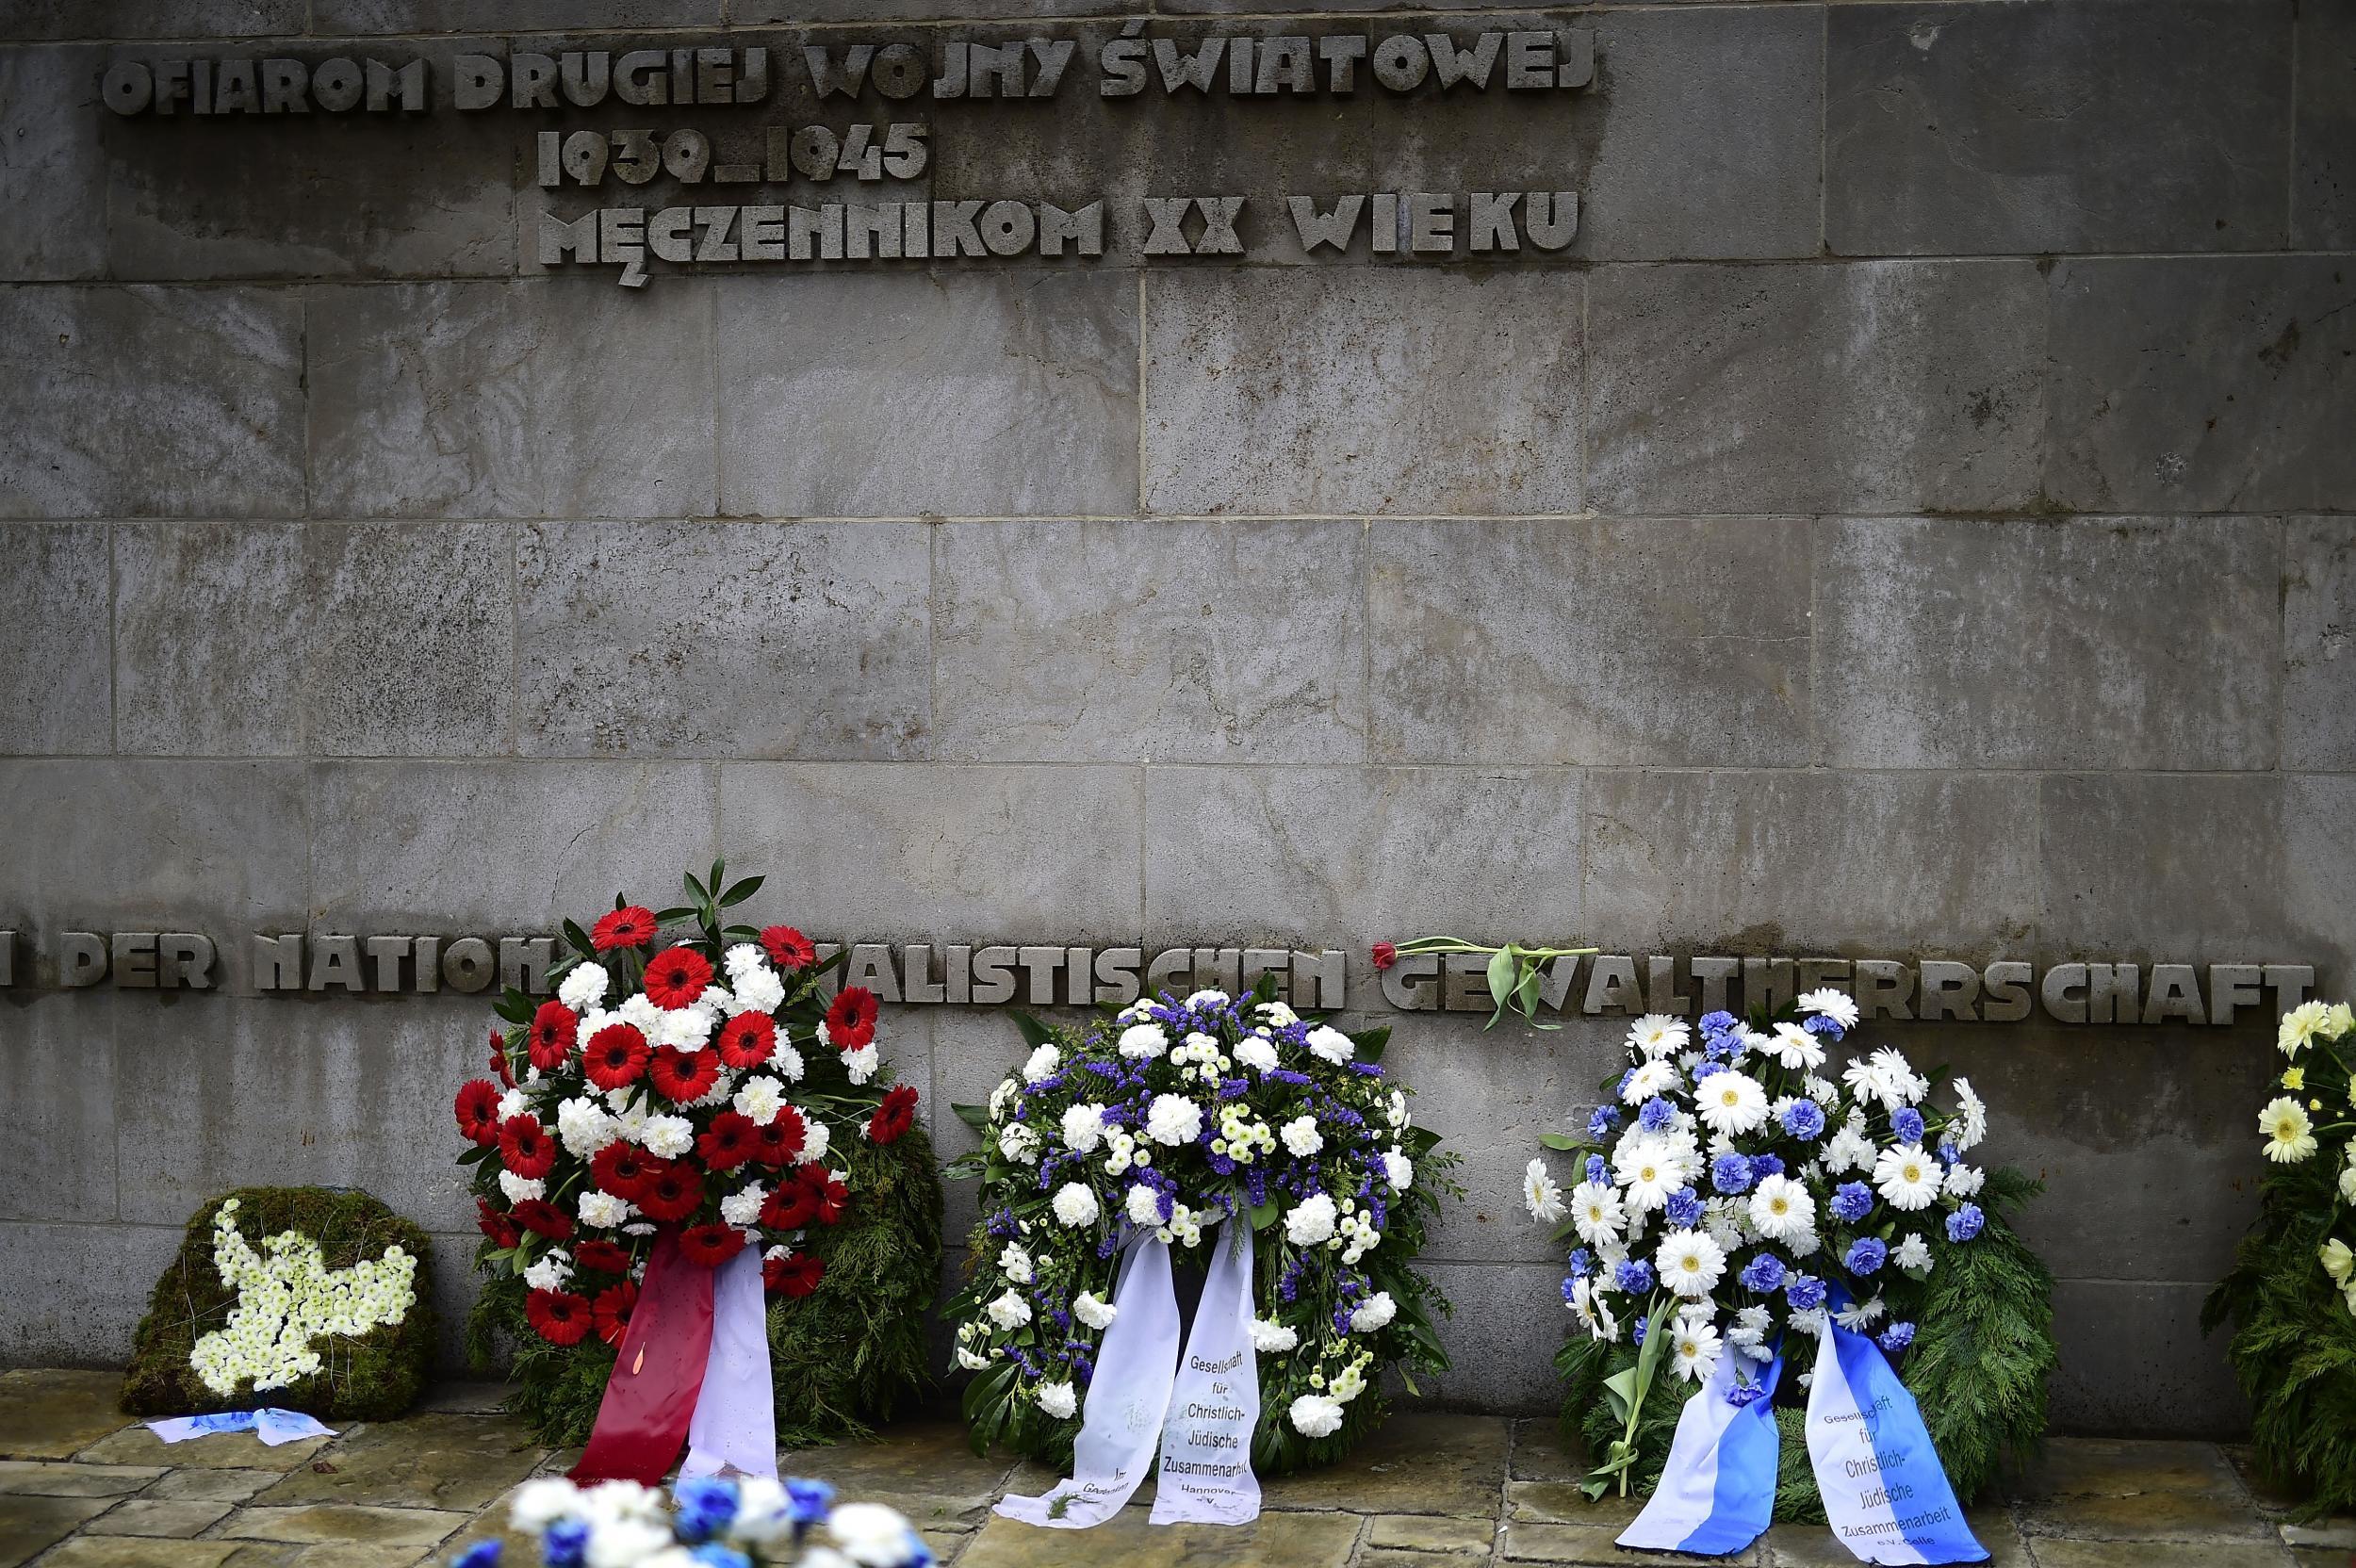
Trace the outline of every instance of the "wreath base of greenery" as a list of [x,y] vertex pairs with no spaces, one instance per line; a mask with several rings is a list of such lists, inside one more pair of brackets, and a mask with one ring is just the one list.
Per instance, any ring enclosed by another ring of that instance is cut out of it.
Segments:
[[[415,1403],[430,1377],[437,1348],[438,1320],[433,1305],[432,1248],[425,1232],[368,1193],[356,1189],[302,1186],[240,1188],[205,1202],[188,1222],[180,1250],[158,1281],[136,1334],[123,1396],[123,1409],[137,1415],[177,1415],[270,1407],[300,1411],[327,1421],[390,1419]],[[238,1294],[221,1282],[214,1263],[214,1220],[223,1202],[238,1200],[238,1226],[257,1247],[263,1238],[294,1231],[318,1242],[325,1267],[339,1270],[380,1256],[396,1243],[417,1259],[416,1300],[399,1324],[384,1325],[356,1339],[329,1339],[316,1343],[323,1364],[319,1372],[284,1388],[222,1395],[206,1386],[190,1366],[190,1353],[198,1338],[225,1325]]]
[[[943,1205],[929,1138],[918,1125],[886,1147],[846,1138],[837,1145],[855,1197],[841,1225],[807,1232],[806,1250],[826,1261],[818,1289],[805,1298],[770,1298],[767,1317],[778,1445],[787,1447],[866,1438],[930,1378],[925,1314],[939,1288]],[[499,1275],[484,1283],[466,1324],[468,1358],[478,1370],[495,1370],[501,1344],[511,1348],[506,1372],[515,1386],[505,1408],[525,1419],[540,1441],[551,1446],[575,1446],[588,1440],[616,1354],[594,1337],[569,1348],[551,1345],[530,1328],[524,1313],[528,1290],[518,1276]]]
[[[2046,1425],[2047,1382],[2059,1356],[2053,1331],[2051,1272],[2004,1220],[2042,1186],[2013,1168],[1992,1168],[1979,1200],[1988,1218],[1981,1235],[1968,1246],[1941,1246],[1913,1346],[1898,1372],[1916,1400],[1956,1497],[1969,1504],[2009,1464],[2019,1468],[2038,1451]],[[1576,1336],[1563,1346],[1555,1363],[1567,1386],[1561,1420],[1566,1441],[1583,1440],[1598,1455],[1624,1434],[1602,1388],[1605,1379],[1636,1364],[1636,1348]],[[1804,1402],[1796,1376],[1808,1368],[1787,1359],[1776,1396],[1780,1465],[1774,1516],[1778,1521],[1822,1523],[1825,1517],[1807,1449]],[[1640,1422],[1631,1491],[1648,1496],[1660,1479],[1688,1391],[1665,1383],[1646,1401]],[[2356,1398],[2347,1408],[2356,1420]]]

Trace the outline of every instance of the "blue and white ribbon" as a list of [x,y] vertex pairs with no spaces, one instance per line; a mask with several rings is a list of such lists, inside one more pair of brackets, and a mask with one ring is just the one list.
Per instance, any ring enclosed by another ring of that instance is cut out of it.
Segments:
[[1987,1561],[1989,1555],[1972,1536],[1921,1416],[1917,1402],[1873,1343],[1864,1335],[1829,1324],[1822,1340],[1810,1389],[1806,1428],[1811,1463],[1831,1527],[1843,1545],[1861,1561],[1878,1564],[1945,1564]]
[[335,1431],[306,1413],[274,1407],[149,1421],[144,1425],[167,1445],[216,1433],[253,1430],[266,1446],[273,1446],[312,1437],[335,1435]]
[[1617,1539],[1619,1546],[1711,1556],[1731,1554],[1748,1547],[1771,1524],[1776,1482],[1779,1446],[1771,1399],[1783,1364],[1779,1355],[1749,1387],[1738,1388],[1738,1377],[1748,1382],[1755,1364],[1730,1350],[1682,1410],[1663,1476],[1644,1511]]

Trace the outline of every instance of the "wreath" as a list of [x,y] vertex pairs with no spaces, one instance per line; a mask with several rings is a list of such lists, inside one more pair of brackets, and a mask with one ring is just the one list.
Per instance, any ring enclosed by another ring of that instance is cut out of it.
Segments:
[[468,1319],[468,1349],[479,1365],[512,1346],[513,1408],[552,1446],[584,1442],[597,1414],[659,1230],[670,1232],[686,1259],[716,1267],[749,1247],[761,1250],[780,1442],[792,1445],[861,1434],[925,1377],[924,1315],[938,1282],[941,1202],[928,1139],[915,1122],[918,1090],[893,1082],[877,1046],[878,1006],[871,991],[847,987],[826,1002],[819,982],[842,958],[818,961],[814,945],[794,926],[725,924],[726,913],[759,891],[759,875],[727,885],[722,862],[703,880],[686,875],[687,905],[656,912],[621,899],[588,930],[564,923],[568,951],[548,972],[553,997],[504,993],[488,1059],[493,1075],[462,1086],[454,1106],[483,1233],[476,1263],[489,1276]]
[[190,1220],[180,1250],[159,1279],[137,1331],[123,1397],[125,1410],[142,1416],[241,1410],[266,1405],[300,1411],[329,1420],[393,1418],[409,1409],[428,1380],[437,1345],[428,1238],[420,1229],[364,1191],[320,1187],[242,1188],[203,1205]]
[[997,1442],[1053,1465],[1069,1465],[1082,1401],[1112,1309],[1118,1255],[1140,1233],[1173,1245],[1181,1261],[1207,1257],[1203,1236],[1223,1219],[1253,1231],[1252,1336],[1261,1395],[1251,1462],[1263,1475],[1334,1462],[1383,1421],[1384,1372],[1397,1369],[1406,1386],[1448,1365],[1432,1319],[1451,1310],[1441,1292],[1413,1267],[1443,1193],[1461,1193],[1447,1174],[1458,1158],[1410,1119],[1410,1093],[1380,1065],[1389,1030],[1351,1032],[1294,1013],[1267,980],[1240,1002],[1217,989],[1137,1003],[1086,1034],[1018,1019],[1032,1054],[982,1105],[956,1107],[985,1141],[947,1173],[984,1182],[968,1282],[953,1302],[957,1365],[973,1374],[962,1407],[977,1452]]

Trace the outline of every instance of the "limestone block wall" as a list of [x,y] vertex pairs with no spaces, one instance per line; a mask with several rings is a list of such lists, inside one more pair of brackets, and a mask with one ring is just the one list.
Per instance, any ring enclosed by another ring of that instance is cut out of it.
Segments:
[[[108,114],[98,87],[110,59],[233,55],[450,57],[471,50],[1072,37],[1087,59],[1142,8],[1072,0],[1010,21],[991,0],[7,0],[0,26],[0,923],[26,933],[0,1005],[0,1362],[115,1359],[188,1212],[234,1182],[359,1183],[439,1233],[448,1306],[462,1304],[469,1231],[446,1107],[489,1021],[477,999],[258,996],[236,962],[213,994],[59,989],[49,939],[61,930],[533,931],[717,855],[770,874],[761,909],[837,939],[1346,946],[1364,999],[1366,942],[1431,931],[1600,942],[1608,951],[2305,961],[2346,995],[2356,927],[2356,7],[2328,0],[1992,0],[1606,4],[1537,19],[1596,33],[1595,84],[1540,110],[1487,98],[935,104],[927,197],[1112,202],[1104,257],[676,270],[625,290],[609,269],[542,267],[530,121],[500,115],[190,123]],[[2029,1224],[2061,1279],[2059,1422],[2081,1430],[2230,1432],[2243,1414],[2196,1307],[2250,1214],[2270,1027],[2257,1012],[2230,1027],[1920,1023],[1888,1036],[1972,1075],[2000,1113],[1994,1149],[2051,1184]],[[1534,1135],[1593,1100],[1622,1025],[1586,1019],[1548,1035],[1405,1014],[1391,1055],[1464,1152],[1470,1198],[1437,1233],[1433,1267],[1457,1303],[1444,1400],[1495,1410],[1544,1407],[1562,1320],[1556,1258],[1513,1195]],[[1284,192],[1577,188],[1579,237],[1553,255],[1309,258],[1282,217]],[[982,1095],[1020,1049],[1002,1012],[936,1006],[893,1013],[889,1045],[948,1153],[967,1139],[945,1105]],[[1247,196],[1245,257],[1146,258],[1120,203],[1192,189]],[[1476,28],[1475,9],[1281,17],[1222,0],[1162,0],[1151,34]],[[781,90],[780,120],[849,115]]]

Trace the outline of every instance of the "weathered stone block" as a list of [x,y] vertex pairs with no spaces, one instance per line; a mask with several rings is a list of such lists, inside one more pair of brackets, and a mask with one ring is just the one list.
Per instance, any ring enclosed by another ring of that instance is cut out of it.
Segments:
[[1495,1417],[1435,1413],[1416,1408],[1410,1396],[1382,1426],[1334,1465],[1305,1470],[1266,1482],[1266,1506],[1276,1511],[1376,1510],[1430,1516],[1483,1519],[1493,1514],[1507,1467],[1509,1424]]
[[2233,1380],[2221,1341],[2201,1335],[2198,1316],[2210,1282],[2151,1282],[2072,1280],[2057,1282],[2053,1302],[2061,1359],[2049,1389],[2051,1425],[2060,1431],[2094,1431],[2127,1436],[2231,1436],[2248,1429],[2248,1407]]
[[2356,770],[2356,521],[2344,517],[2312,517],[2286,521],[2282,590],[2282,762],[2285,767]]
[[301,34],[307,24],[305,0],[14,0],[0,15],[0,38],[191,38],[277,37]]
[[929,536],[921,524],[889,523],[544,525],[525,530],[519,553],[517,610],[522,749],[529,754],[894,759],[924,756],[930,718]]
[[2356,76],[2356,11],[2343,6],[2309,8],[2298,19],[2296,112],[2293,143],[2290,246],[2299,249],[2346,250],[2356,246],[2356,97],[2348,87]]
[[1612,770],[1587,775],[1583,926],[1621,951],[1673,951],[1681,945],[1743,953],[1911,948],[1927,938],[1966,957],[2018,939],[2037,920],[2039,884],[2037,781],[2024,776],[1821,773],[1676,773]]
[[1054,940],[1092,934],[1134,934],[1142,921],[1139,885],[1122,873],[1140,858],[1140,788],[1135,768],[730,763],[723,768],[719,793],[723,837],[733,862],[777,871],[793,889],[796,923],[813,935],[856,939]]
[[[1505,1264],[1434,1263],[1425,1271],[1454,1306],[1453,1315],[1434,1322],[1451,1362],[1450,1369],[1431,1381],[1418,1378],[1424,1396],[1442,1408],[1507,1412],[1551,1410],[1561,1402],[1562,1384],[1551,1364],[1559,1341],[1561,1263]],[[1548,1331],[1532,1331],[1535,1323],[1546,1324]]]
[[942,754],[980,760],[1341,761],[1366,755],[1366,663],[1363,618],[1364,526],[1349,522],[1160,523],[1063,522],[954,523],[937,531],[938,620],[932,633]]
[[1148,944],[1275,945],[1335,942],[1361,951],[1367,940],[1436,931],[1513,933],[1530,940],[1577,929],[1581,919],[1579,879],[1582,776],[1575,771],[1548,769],[1256,767],[1219,769],[1153,769],[1145,774],[1145,934]]
[[90,611],[107,600],[109,569],[108,530],[103,524],[20,524],[0,534],[0,666],[11,674],[0,692],[0,749],[17,753],[103,753],[112,748],[112,687],[106,617]]
[[293,515],[303,510],[303,317],[298,300],[286,290],[96,286],[13,288],[0,294],[0,470],[12,478],[0,491],[0,516]]
[[1810,649],[1808,523],[1800,519],[1743,519],[1737,521],[1378,522],[1372,526],[1369,620],[1374,756],[1385,761],[1799,765],[1809,760]]
[[114,1024],[117,1004],[153,1008],[154,1000],[67,992],[31,996],[16,1010],[6,1059],[17,1132],[0,1144],[0,1219],[106,1222],[118,1217],[114,1125],[117,1119]]
[[359,932],[552,933],[562,919],[596,915],[619,892],[658,906],[679,890],[683,871],[706,869],[715,853],[711,770],[699,764],[588,764],[548,761],[499,763],[358,761],[315,764],[310,778],[314,902]]
[[2348,888],[2356,883],[2356,776],[2319,775],[2286,775],[2283,779],[2284,841],[2282,853],[2287,863],[2280,892],[2288,923],[2302,934],[2294,951],[2314,955],[2325,995],[2340,999],[2356,989],[2356,932],[2351,932],[2347,916]]
[[722,280],[719,286],[720,444],[727,456],[720,490],[724,513],[788,516],[1006,515],[1128,513],[1136,507],[1137,334],[1135,285],[1116,273],[1056,275],[944,273],[924,283],[886,273]]
[[679,278],[640,294],[598,278],[314,288],[307,295],[310,326],[311,449],[317,511],[349,516],[679,516],[711,512],[714,466],[710,284]]
[[1855,254],[2265,249],[2284,242],[2284,148],[2289,132],[2292,7],[2282,0],[2159,0],[2145,5],[2038,0],[2024,5],[1956,8],[1933,13],[1893,3],[1828,7],[1824,239],[1834,253]]
[[2050,447],[2045,490],[2069,509],[2168,512],[2254,511],[2341,507],[2356,490],[2356,449],[2340,437],[2356,384],[2356,271],[2344,256],[2083,259],[2061,263],[2051,275]]
[[0,1298],[0,1360],[22,1366],[122,1364],[128,1357],[133,1331],[146,1304],[146,1282],[156,1279],[181,1244],[181,1229],[102,1224],[67,1224],[0,1221],[0,1265],[13,1283]]
[[106,175],[101,142],[101,106],[97,90],[105,52],[96,47],[0,49],[0,199],[13,217],[5,236],[0,236],[0,278],[33,280],[90,278],[105,274],[106,254]]
[[2041,286],[2030,262],[1994,261],[1745,267],[1600,268],[1589,277],[1589,498],[1597,511],[1629,513],[1871,512],[2011,509],[2032,499],[2045,414],[2038,370],[2046,352]]
[[1559,513],[1579,510],[1580,488],[1575,451],[1579,438],[1580,282],[1567,275],[1276,270],[1154,274],[1146,280],[1144,505],[1152,512],[1273,514]]
[[511,539],[505,524],[164,524],[118,527],[116,662],[122,706],[118,741],[125,750],[171,754],[492,754],[508,748],[512,694]]
[[726,22],[724,0],[314,0],[310,30],[319,35],[394,33],[504,32],[642,26],[718,27]]
[[2252,518],[2169,521],[2105,518],[2063,521],[1827,520],[1818,525],[1815,604],[1816,657],[1838,677],[1817,693],[1819,760],[1833,767],[2081,767],[2223,770],[2273,765],[2281,651],[2276,614],[2280,525]]

